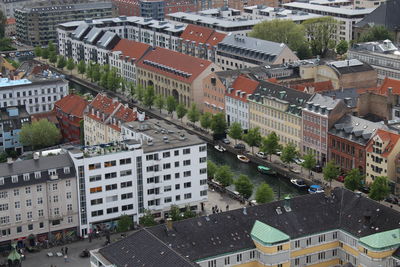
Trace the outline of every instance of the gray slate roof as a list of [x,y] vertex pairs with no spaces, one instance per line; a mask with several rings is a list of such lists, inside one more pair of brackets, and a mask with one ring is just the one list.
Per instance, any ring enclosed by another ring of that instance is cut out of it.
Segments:
[[381,25],[387,28],[392,31],[399,31],[400,19],[400,1],[396,0],[390,0],[381,3],[381,5],[368,15],[362,20],[355,25],[355,27],[364,27],[369,25],[373,26],[374,25]]
[[355,108],[357,105],[357,103],[359,95],[357,91],[359,89],[355,88],[345,88],[347,89],[338,90],[334,90],[321,92],[321,94],[325,95],[326,96],[334,97],[337,99],[347,99],[347,106],[351,108]]
[[[390,208],[343,188],[337,188],[332,191],[332,197],[327,197],[323,194],[310,194],[297,197],[290,200],[291,211],[287,212],[284,208],[284,200],[264,204],[247,208],[246,213],[241,209],[174,222],[172,230],[167,230],[165,225],[159,225],[144,230],[140,230],[141,234],[134,234],[99,251],[116,266],[124,266],[128,254],[130,258],[141,258],[141,266],[166,266],[163,257],[160,257],[160,247],[166,246],[176,253],[176,257],[181,255],[192,262],[207,258],[248,249],[254,249],[255,245],[250,235],[254,222],[258,220],[283,232],[293,239],[336,229],[341,229],[356,237],[362,237],[380,232],[397,229],[400,221],[400,213]],[[281,207],[282,213],[278,215],[276,208]],[[143,237],[150,237],[146,231],[152,234],[157,239]],[[145,256],[154,255],[155,259]],[[129,246],[129,253],[124,250]]]
[[344,115],[341,119],[337,121],[334,125],[329,131],[329,133],[335,136],[346,139],[359,144],[365,146],[370,139],[371,139],[378,129],[385,129],[386,127],[384,124],[370,121],[354,116],[350,115]]
[[324,107],[333,109],[338,105],[341,100],[342,99],[335,99],[329,96],[325,96],[320,94],[316,94],[307,102],[314,105],[317,104],[321,107]]

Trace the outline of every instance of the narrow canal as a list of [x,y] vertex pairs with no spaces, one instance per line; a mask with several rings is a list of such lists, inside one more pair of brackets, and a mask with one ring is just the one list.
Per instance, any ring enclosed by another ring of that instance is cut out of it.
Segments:
[[[234,174],[234,178],[236,178],[241,174],[247,175],[250,179],[254,185],[254,189],[252,198],[254,198],[255,192],[258,186],[263,182],[265,182],[271,186],[275,194],[275,198],[278,199],[279,193],[282,198],[288,194],[295,196],[307,193],[297,189],[289,182],[287,178],[276,176],[269,176],[261,173],[257,171],[257,165],[253,163],[243,163],[239,162],[235,155],[228,152],[222,153],[216,151],[213,146],[208,145],[208,159],[210,160],[218,165],[228,165],[231,169]],[[72,82],[70,80],[70,84],[74,89],[82,94],[89,93],[96,95],[88,88]],[[232,184],[228,189],[234,190],[234,186]]]

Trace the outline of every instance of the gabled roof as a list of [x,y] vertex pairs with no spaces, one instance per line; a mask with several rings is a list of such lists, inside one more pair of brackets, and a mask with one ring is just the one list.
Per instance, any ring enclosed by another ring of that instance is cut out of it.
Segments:
[[89,105],[89,106],[94,108],[104,113],[109,115],[113,113],[117,108],[120,104],[120,102],[116,100],[110,98],[104,94],[97,94],[97,95],[92,101]]
[[131,40],[125,39],[121,39],[117,44],[112,50],[114,52],[120,51],[122,52],[121,57],[129,57],[130,60],[136,60],[140,59],[151,46],[147,44],[133,41]]
[[194,57],[170,50],[158,47],[157,47],[147,53],[137,64],[137,66],[162,75],[188,83],[193,82],[203,71],[207,69],[212,62],[202,59]]
[[400,228],[396,229],[395,229],[370,235],[365,237],[360,238],[360,242],[364,245],[376,250],[388,248],[395,246],[399,246],[400,244]]
[[[379,136],[379,137],[386,145],[387,146],[383,147],[383,152],[381,155],[384,157],[388,157],[399,140],[400,136],[399,134],[394,133],[380,129],[376,132],[376,135],[374,136]],[[367,152],[372,152],[373,150],[373,142],[371,141],[368,145]]]
[[[226,96],[245,102],[247,102],[247,97],[252,94],[253,94],[259,84],[260,83],[256,81],[246,77],[246,76],[241,75],[236,78],[232,85],[233,90],[228,89],[228,93],[227,91]],[[243,97],[238,96],[237,93],[238,91],[246,93]]]
[[209,48],[211,48],[216,45],[220,42],[225,38],[226,34],[217,32],[215,30],[208,28],[191,24],[188,24],[186,28],[183,32],[180,37],[185,41],[186,40],[193,41],[197,44],[201,43],[204,44],[209,44]]
[[127,106],[123,105],[121,105],[118,109],[114,115],[114,117],[121,120],[125,122],[129,122],[133,121],[137,119],[137,113]]
[[259,242],[260,242],[264,245],[268,245],[268,246],[272,245],[276,243],[283,242],[289,240],[290,238],[288,235],[277,229],[268,225],[257,220],[256,221],[251,231],[251,236]]
[[54,103],[55,107],[60,109],[65,113],[79,118],[83,118],[83,113],[88,103],[85,99],[78,95],[74,94],[70,94],[62,98],[56,102]]
[[[315,82],[307,82],[299,84],[296,84],[290,87],[303,92],[315,93],[325,91],[329,91],[334,89],[333,86],[332,82],[330,79],[329,81]],[[311,86],[313,89],[313,91],[310,90]]]
[[391,87],[392,89],[392,94],[399,95],[400,95],[400,80],[393,79],[386,76],[382,84],[379,88],[378,90],[379,94],[386,95],[388,95],[388,88]]
[[400,5],[399,1],[395,0],[387,0],[389,1],[382,2],[379,7],[378,7],[373,11],[369,14],[364,17],[364,19],[357,23],[354,27],[361,27],[377,25],[381,25],[388,29],[392,31],[398,31],[398,25],[400,25]]

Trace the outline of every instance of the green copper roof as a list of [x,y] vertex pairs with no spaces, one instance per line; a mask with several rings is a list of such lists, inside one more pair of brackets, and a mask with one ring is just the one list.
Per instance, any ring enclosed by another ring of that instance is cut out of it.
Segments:
[[374,234],[360,238],[360,242],[369,247],[373,249],[382,249],[398,245],[400,245],[400,229],[395,229],[393,230],[387,231]]
[[8,257],[8,260],[11,260],[12,262],[16,261],[20,261],[21,260],[21,256],[16,250],[16,244],[12,244],[12,248],[10,253]]
[[281,242],[286,241],[290,239],[290,237],[281,231],[275,228],[256,220],[256,221],[252,229],[251,234],[252,238],[266,245],[270,245]]

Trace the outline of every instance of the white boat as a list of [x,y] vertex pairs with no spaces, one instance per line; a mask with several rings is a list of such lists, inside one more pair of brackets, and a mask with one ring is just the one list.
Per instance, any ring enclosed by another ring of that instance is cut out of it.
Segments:
[[214,146],[215,149],[220,152],[224,152],[227,150],[225,148],[220,145],[218,145]]
[[311,185],[309,189],[308,190],[309,193],[312,194],[320,193],[324,193],[324,191],[322,187],[318,185]]
[[237,158],[242,162],[246,163],[250,162],[250,159],[248,158],[244,155],[237,155]]
[[290,171],[294,173],[299,174],[301,173],[301,170],[299,169],[291,168]]
[[305,184],[304,180],[300,179],[291,179],[290,182],[294,185],[299,188],[303,188],[307,187],[306,182]]

